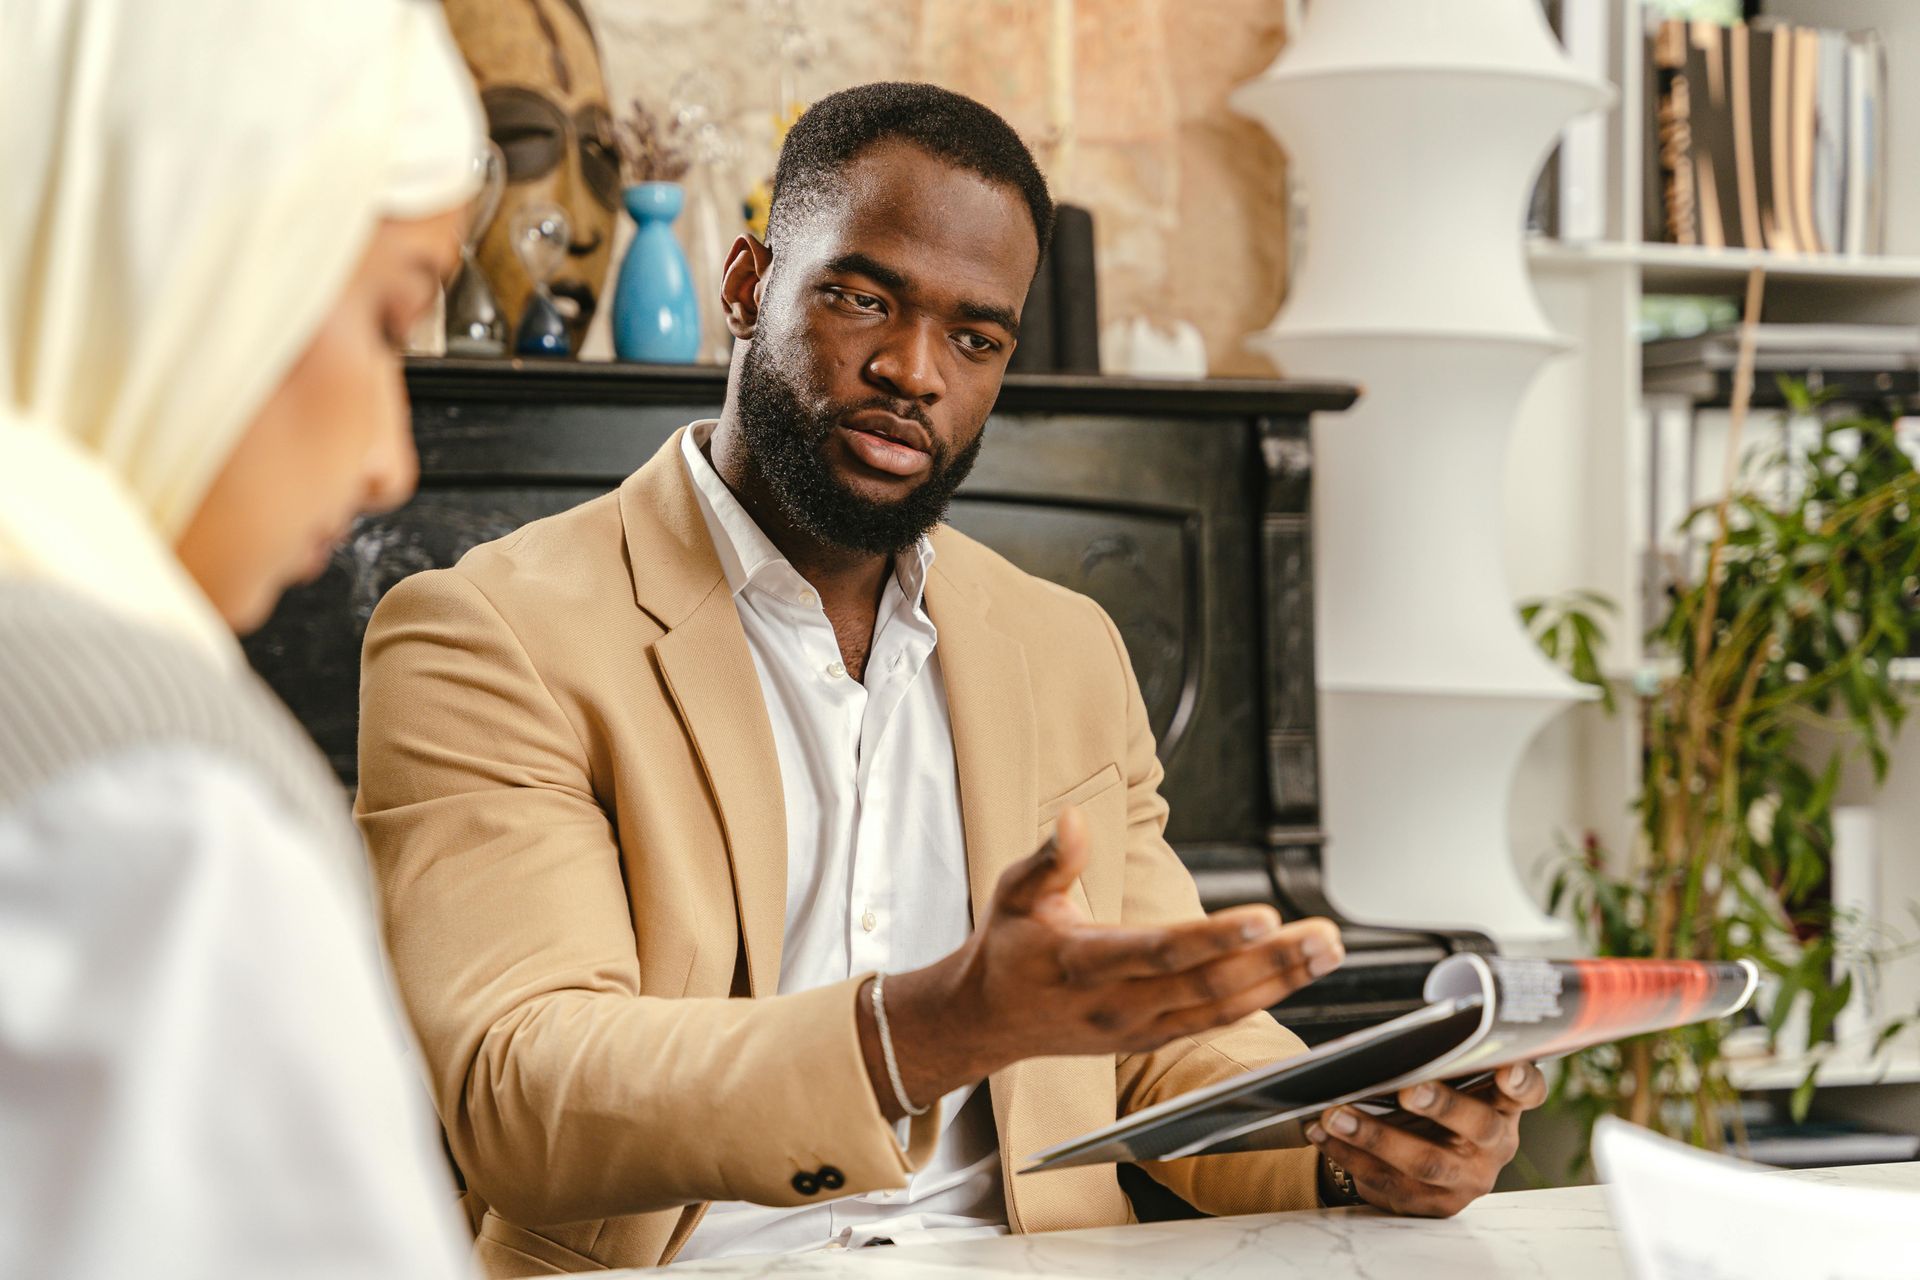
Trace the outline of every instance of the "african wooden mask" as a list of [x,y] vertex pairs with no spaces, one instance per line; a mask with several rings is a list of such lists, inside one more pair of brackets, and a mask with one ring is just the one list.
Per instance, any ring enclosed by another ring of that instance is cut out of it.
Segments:
[[511,326],[518,322],[533,285],[510,244],[517,213],[532,203],[552,203],[565,210],[573,232],[565,263],[552,281],[553,294],[577,302],[578,314],[568,319],[573,351],[579,352],[607,276],[621,183],[613,125],[594,34],[582,0],[444,0],[448,22],[476,80],[492,137],[505,154],[508,182],[499,210],[479,249],[479,259]]

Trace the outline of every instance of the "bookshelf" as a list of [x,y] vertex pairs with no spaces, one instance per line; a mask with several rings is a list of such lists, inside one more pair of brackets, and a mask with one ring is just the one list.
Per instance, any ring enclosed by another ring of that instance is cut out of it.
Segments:
[[[1718,250],[1640,241],[1643,107],[1639,0],[1608,0],[1608,73],[1619,93],[1605,116],[1604,234],[1600,240],[1569,245],[1535,238],[1525,248],[1529,267],[1549,325],[1574,340],[1573,351],[1546,369],[1522,402],[1506,480],[1508,574],[1516,600],[1581,588],[1600,591],[1619,604],[1607,667],[1623,683],[1647,667],[1638,639],[1646,629],[1641,589],[1647,549],[1651,439],[1636,334],[1641,299],[1651,294],[1740,294],[1749,269],[1767,271],[1765,315],[1769,321],[1920,323],[1920,5],[1910,0],[1765,0],[1765,15],[1816,26],[1878,29],[1886,50],[1886,255],[1787,257],[1748,249]],[[1629,847],[1634,821],[1626,806],[1637,776],[1636,729],[1625,716],[1608,719],[1597,707],[1580,707],[1547,726],[1530,751],[1511,799],[1518,866],[1539,885],[1544,858],[1564,835],[1595,830],[1613,851]],[[1920,721],[1909,721],[1884,787],[1874,789],[1864,764],[1848,772],[1839,802],[1870,806],[1877,827],[1881,903],[1890,924],[1920,931],[1904,904],[1920,902]],[[1830,1054],[1821,1079],[1866,1090],[1920,1082],[1920,1037],[1908,1036],[1876,1059],[1851,1046]],[[1884,976],[1883,1007],[1911,1010],[1920,1005],[1920,955],[1890,964]],[[1736,1077],[1745,1089],[1791,1088],[1805,1071],[1804,1062],[1743,1062]]]
[[1749,269],[1765,268],[1775,294],[1811,284],[1835,284],[1858,289],[1920,285],[1920,256],[1810,256],[1788,257],[1747,249],[1711,249],[1676,244],[1603,242],[1569,245],[1538,238],[1529,243],[1529,259],[1536,270],[1576,271],[1614,265],[1637,269],[1643,293],[1715,293],[1739,287]]
[[[1920,1083],[1920,1053],[1895,1051],[1878,1055],[1869,1054],[1867,1045],[1843,1045],[1821,1058],[1820,1079],[1824,1087],[1849,1088]],[[1800,1059],[1735,1061],[1729,1073],[1735,1087],[1745,1091],[1791,1090],[1800,1084],[1805,1074],[1806,1062]]]

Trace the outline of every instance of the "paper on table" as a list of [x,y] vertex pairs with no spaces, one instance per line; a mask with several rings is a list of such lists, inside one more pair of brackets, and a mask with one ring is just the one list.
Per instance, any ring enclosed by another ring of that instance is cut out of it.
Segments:
[[1604,1180],[1624,1256],[1635,1280],[1909,1280],[1920,1272],[1920,1195],[1877,1189],[1840,1187],[1770,1175],[1764,1167],[1692,1149],[1611,1117],[1600,1120],[1594,1139],[1594,1158]]

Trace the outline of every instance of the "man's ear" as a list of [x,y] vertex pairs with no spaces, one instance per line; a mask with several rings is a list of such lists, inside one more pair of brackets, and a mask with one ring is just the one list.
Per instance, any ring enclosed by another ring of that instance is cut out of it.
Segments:
[[771,250],[751,234],[743,234],[737,238],[729,252],[724,267],[721,294],[729,330],[737,340],[751,340],[757,323],[761,293],[771,265]]

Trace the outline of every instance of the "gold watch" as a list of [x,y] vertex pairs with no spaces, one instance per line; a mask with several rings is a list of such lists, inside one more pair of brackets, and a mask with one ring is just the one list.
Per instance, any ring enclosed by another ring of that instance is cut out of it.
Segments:
[[1320,1174],[1320,1197],[1324,1207],[1343,1207],[1360,1205],[1366,1203],[1349,1172],[1322,1152]]

